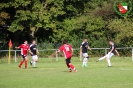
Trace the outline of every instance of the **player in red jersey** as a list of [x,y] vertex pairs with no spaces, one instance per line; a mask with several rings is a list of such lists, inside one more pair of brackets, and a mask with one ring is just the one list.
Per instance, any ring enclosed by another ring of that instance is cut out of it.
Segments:
[[22,65],[25,61],[25,69],[28,69],[27,65],[28,63],[27,54],[28,52],[27,51],[29,50],[29,46],[27,41],[24,41],[24,44],[19,45],[21,46],[16,47],[14,47],[18,49],[21,48],[21,54],[23,59],[21,61],[18,67],[19,68],[21,68]]
[[73,49],[69,44],[68,45],[66,41],[63,41],[63,45],[61,46],[57,52],[58,53],[62,51],[63,52],[66,59],[66,64],[69,70],[69,72],[73,72],[72,71],[73,68],[74,72],[77,72],[76,68],[72,65],[71,61],[70,61],[73,53]]

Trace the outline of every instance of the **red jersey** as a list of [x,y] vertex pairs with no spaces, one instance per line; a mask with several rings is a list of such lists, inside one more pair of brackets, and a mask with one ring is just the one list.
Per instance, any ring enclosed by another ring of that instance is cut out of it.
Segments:
[[72,51],[71,53],[72,47],[68,44],[63,44],[59,49],[61,52],[62,50],[66,59],[73,57],[72,56]]
[[27,55],[27,52],[29,48],[29,45],[27,44],[22,44],[18,47],[21,48],[21,55]]

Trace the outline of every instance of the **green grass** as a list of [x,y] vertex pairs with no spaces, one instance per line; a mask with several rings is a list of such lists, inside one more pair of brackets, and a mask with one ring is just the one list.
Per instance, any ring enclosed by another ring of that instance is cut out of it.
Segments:
[[32,68],[29,64],[29,68],[28,70],[24,69],[24,64],[22,68],[23,69],[18,69],[17,67],[19,63],[14,63],[12,60],[11,64],[8,64],[1,60],[0,63],[0,88],[133,88],[133,63],[131,60],[131,58],[113,57],[111,60],[113,67],[109,68],[108,69],[106,60],[101,61],[99,62],[95,62],[97,58],[90,58],[90,60],[87,68],[81,68],[82,62],[79,61],[79,58],[75,58],[77,57],[73,58],[72,59],[72,63],[74,64],[78,71],[77,73],[71,72],[73,73],[69,73],[67,68],[65,64],[64,58],[59,58],[59,61],[57,62],[56,63],[55,58],[41,58],[37,64],[37,68]]

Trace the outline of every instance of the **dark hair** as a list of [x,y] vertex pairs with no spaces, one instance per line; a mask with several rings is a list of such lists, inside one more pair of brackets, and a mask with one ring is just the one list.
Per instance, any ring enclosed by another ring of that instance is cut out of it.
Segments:
[[86,39],[88,38],[83,38]]
[[63,44],[66,44],[68,42],[65,40],[64,39]]
[[33,39],[32,42],[35,41],[37,41]]
[[113,42],[112,40],[108,40],[108,41]]

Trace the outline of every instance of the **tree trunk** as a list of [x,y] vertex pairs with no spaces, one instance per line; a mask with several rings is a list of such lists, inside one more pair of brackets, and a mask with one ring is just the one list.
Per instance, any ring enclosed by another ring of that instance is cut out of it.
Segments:
[[29,38],[30,43],[34,38],[35,31],[35,27],[30,27],[30,31],[29,34],[30,32]]

